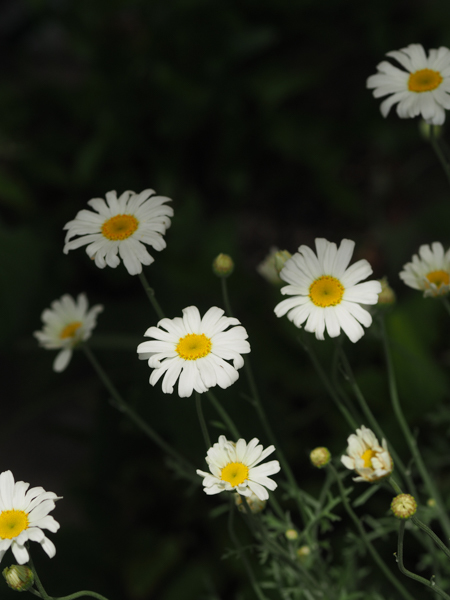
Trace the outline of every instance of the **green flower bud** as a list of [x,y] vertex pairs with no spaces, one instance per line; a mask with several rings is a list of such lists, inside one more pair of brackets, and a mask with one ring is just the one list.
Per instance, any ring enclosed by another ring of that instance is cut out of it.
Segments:
[[386,277],[385,277],[378,281],[380,281],[382,289],[378,296],[378,305],[382,305],[387,306],[394,304],[396,300],[396,295],[393,289],[389,286],[388,281]]
[[[246,500],[251,512],[254,514],[261,512],[265,508],[266,504],[266,500],[260,500],[253,492],[250,496],[246,497]],[[239,493],[235,493],[235,503],[239,511],[246,514],[246,507],[244,506],[242,497]]]
[[311,550],[309,546],[305,545],[304,545],[297,549],[297,555],[299,559],[302,563],[306,561],[310,555],[311,554]]
[[12,589],[20,592],[29,590],[33,585],[34,581],[34,577],[33,573],[29,567],[17,565],[13,565],[5,568],[2,572],[8,586]]
[[220,253],[214,260],[212,266],[214,274],[219,277],[227,277],[231,275],[234,269],[234,263],[232,259],[229,255],[224,254]]
[[275,268],[278,273],[279,274],[283,268],[286,261],[290,259],[293,256],[286,250],[280,250],[282,251],[277,251],[274,256],[274,258]]
[[294,529],[289,529],[285,531],[285,537],[289,540],[296,540],[298,537],[298,532]]
[[409,494],[399,494],[392,500],[391,505],[391,509],[396,518],[403,519],[407,519],[413,516],[416,512],[417,508],[417,504],[413,496]]
[[325,447],[316,447],[310,454],[310,458],[311,462],[315,467],[319,468],[323,468],[330,461],[331,457],[329,450]]

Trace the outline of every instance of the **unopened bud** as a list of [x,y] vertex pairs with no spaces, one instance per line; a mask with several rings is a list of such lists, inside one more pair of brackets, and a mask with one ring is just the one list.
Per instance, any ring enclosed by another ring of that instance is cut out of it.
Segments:
[[[266,504],[266,500],[261,500],[252,492],[251,496],[245,497],[247,504],[253,514],[256,514],[260,512],[265,508]],[[243,501],[243,497],[238,493],[236,493],[235,498],[235,503],[239,511],[243,513],[247,512]]]
[[8,586],[12,589],[20,592],[29,590],[33,585],[34,581],[34,577],[33,573],[29,567],[21,565],[14,565],[5,568],[2,572]]
[[382,305],[387,306],[394,304],[396,300],[396,295],[393,289],[389,286],[388,281],[386,277],[385,277],[380,280],[381,286],[381,291],[378,296],[378,305]]
[[276,270],[279,274],[283,268],[287,260],[288,260],[293,256],[286,250],[280,250],[275,253],[274,257],[274,261]]
[[427,123],[423,120],[420,120],[419,125],[419,131],[421,135],[425,140],[429,141],[432,134],[436,139],[441,136],[442,132],[442,127],[438,125],[431,125]]
[[391,505],[391,509],[396,518],[403,519],[407,519],[413,516],[416,512],[417,508],[417,504],[413,496],[409,494],[399,494],[392,500]]
[[293,530],[292,528],[285,531],[285,537],[289,540],[296,540],[298,537],[298,533],[294,528]]
[[224,254],[220,253],[214,260],[212,266],[214,274],[219,277],[227,277],[231,275],[234,269],[234,263],[232,259],[229,255]]
[[310,458],[311,462],[315,467],[319,468],[323,468],[330,461],[331,457],[329,450],[325,447],[316,447],[310,454]]
[[305,545],[304,545],[297,549],[297,555],[300,561],[301,562],[305,562],[310,555],[311,554],[311,550],[309,546]]

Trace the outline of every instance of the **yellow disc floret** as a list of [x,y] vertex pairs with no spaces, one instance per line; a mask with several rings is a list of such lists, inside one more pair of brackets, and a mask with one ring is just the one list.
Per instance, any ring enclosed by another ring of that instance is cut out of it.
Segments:
[[221,479],[229,483],[232,487],[236,487],[242,483],[248,478],[249,470],[247,466],[240,462],[234,462],[230,463],[223,468],[221,472]]
[[104,222],[101,228],[102,235],[108,239],[114,241],[123,240],[129,237],[138,229],[139,223],[138,219],[132,215],[123,214],[121,215],[117,215]]
[[372,458],[377,454],[374,450],[370,449],[367,449],[361,456],[361,457],[364,462],[364,467],[367,468],[372,468]]
[[21,510],[8,510],[0,512],[0,539],[11,539],[17,537],[23,530],[27,529],[29,525],[27,513]]
[[210,353],[212,345],[210,339],[203,334],[189,334],[180,339],[176,347],[176,351],[181,358],[185,360],[196,360],[205,357]]
[[71,337],[75,337],[77,330],[81,327],[82,323],[83,322],[76,321],[71,323],[64,327],[60,333],[60,338],[62,339],[66,339]]
[[335,306],[339,304],[343,297],[345,289],[344,287],[338,279],[328,275],[324,275],[315,280],[311,285],[309,291],[309,296],[312,302],[317,306],[322,307]]
[[431,91],[439,87],[443,80],[443,78],[439,72],[429,69],[422,69],[412,73],[409,77],[408,84],[408,88],[410,91],[419,93]]
[[448,272],[443,270],[437,270],[431,272],[426,275],[426,279],[431,283],[436,285],[437,288],[439,288],[443,285],[449,285],[450,281],[450,276]]

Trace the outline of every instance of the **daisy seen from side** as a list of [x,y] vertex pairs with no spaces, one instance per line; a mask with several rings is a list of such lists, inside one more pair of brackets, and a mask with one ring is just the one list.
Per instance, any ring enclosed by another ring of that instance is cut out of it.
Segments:
[[348,438],[347,454],[341,457],[341,461],[347,469],[354,470],[359,474],[353,481],[362,481],[373,482],[383,478],[391,474],[393,470],[393,462],[388,450],[386,440],[383,439],[381,446],[373,432],[362,424],[361,428],[356,430],[356,434],[351,434]]
[[217,494],[224,491],[236,492],[250,498],[254,493],[260,501],[268,500],[269,495],[267,489],[274,491],[278,484],[268,476],[279,473],[281,467],[276,459],[260,465],[260,463],[276,450],[273,444],[264,450],[258,439],[254,437],[248,444],[244,439],[240,439],[235,443],[226,439],[225,435],[221,435],[218,441],[208,451],[205,459],[208,464],[210,473],[197,469],[197,474],[203,477],[204,492],[208,495]]
[[445,295],[450,291],[450,249],[445,252],[441,242],[435,242],[430,245],[420,245],[419,254],[413,255],[412,262],[406,263],[398,276],[403,280],[405,284],[414,289],[422,290],[425,297],[437,297]]
[[411,118],[420,115],[430,125],[442,125],[445,120],[445,110],[450,108],[450,50],[445,47],[429,50],[428,56],[421,44],[412,44],[400,50],[388,52],[386,56],[393,57],[403,68],[399,68],[386,60],[377,65],[378,72],[367,79],[367,87],[373,90],[373,94],[376,98],[388,96],[381,104],[380,109],[383,116],[387,116],[392,106],[397,104],[397,113],[400,118]]
[[22,565],[29,561],[29,554],[25,544],[29,541],[39,542],[47,555],[51,558],[57,553],[53,542],[47,538],[42,530],[46,529],[54,533],[59,530],[60,524],[49,514],[55,507],[55,501],[60,498],[52,492],[46,492],[41,486],[29,489],[29,484],[22,481],[15,482],[11,471],[6,471],[0,474],[0,562],[7,550],[11,549],[18,564]]
[[178,380],[178,393],[180,397],[190,397],[194,390],[202,394],[217,385],[224,389],[232,385],[239,377],[238,370],[245,364],[242,355],[250,352],[247,332],[237,319],[224,316],[224,311],[217,307],[211,307],[202,318],[197,307],[191,306],[183,309],[183,316],[172,319],[165,318],[159,321],[157,327],[150,327],[143,335],[154,339],[139,344],[137,350],[140,359],[148,360],[148,364],[153,370],[150,377],[150,384],[155,385],[163,376],[162,387],[163,393],[173,393],[174,384]]
[[292,297],[281,302],[274,308],[277,318],[286,315],[299,328],[304,324],[306,331],[315,333],[317,339],[323,340],[325,328],[330,337],[337,337],[342,329],[352,342],[358,341],[365,334],[362,325],[369,327],[372,322],[372,316],[359,304],[376,304],[382,287],[379,281],[360,282],[368,277],[373,272],[370,264],[364,259],[358,261],[349,267],[355,244],[350,240],[344,239],[339,246],[322,238],[315,238],[316,254],[308,247],[304,245],[300,246],[297,253],[287,260],[280,274],[281,279],[289,284],[281,289],[281,293]]
[[63,252],[67,254],[71,250],[87,245],[86,252],[99,268],[109,267],[116,268],[121,258],[129,274],[134,275],[142,273],[142,265],[150,265],[154,260],[147,250],[145,245],[149,245],[159,252],[167,246],[163,236],[170,226],[173,209],[165,203],[171,200],[166,197],[154,195],[154,190],[147,189],[138,194],[131,191],[125,191],[118,198],[115,191],[106,192],[106,201],[101,198],[95,198],[87,202],[95,211],[84,209],[78,212],[75,218],[64,226],[67,231]]
[[96,325],[97,316],[103,309],[103,305],[95,305],[89,311],[87,296],[82,292],[76,299],[67,294],[52,302],[50,309],[45,309],[41,316],[44,325],[42,330],[34,332],[34,336],[38,339],[40,346],[49,349],[61,349],[53,362],[53,371],[62,372],[70,362],[74,348],[91,337],[92,332]]

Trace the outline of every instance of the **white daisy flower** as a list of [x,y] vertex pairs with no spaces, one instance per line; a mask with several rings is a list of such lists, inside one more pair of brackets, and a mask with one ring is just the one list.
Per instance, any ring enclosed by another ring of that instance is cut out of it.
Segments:
[[204,492],[209,495],[217,494],[223,491],[233,491],[250,498],[253,492],[261,501],[267,500],[269,496],[266,488],[274,491],[278,485],[269,476],[279,472],[280,466],[278,461],[274,460],[262,465],[259,464],[276,449],[273,445],[263,450],[263,446],[258,444],[259,440],[255,437],[247,444],[244,439],[239,439],[237,443],[229,441],[222,435],[219,439],[208,451],[205,459],[209,466],[210,473],[197,470],[197,474],[203,477]]
[[29,484],[22,481],[15,482],[11,470],[0,473],[0,562],[6,552],[10,547],[17,562],[22,565],[29,561],[29,555],[25,544],[29,541],[39,542],[46,553],[51,558],[55,555],[56,551],[54,544],[44,534],[42,529],[47,529],[54,533],[59,529],[60,525],[48,513],[55,508],[55,500],[60,499],[52,492],[47,492],[41,487],[36,487],[28,490]]
[[[68,230],[65,239],[64,253],[87,244],[86,252],[99,268],[107,266],[114,268],[118,266],[121,257],[126,268],[131,275],[142,273],[142,265],[150,265],[154,260],[143,244],[151,245],[157,252],[167,247],[163,236],[171,224],[170,218],[173,214],[173,209],[165,204],[170,198],[153,195],[155,190],[147,189],[139,194],[126,190],[118,199],[115,191],[111,191],[106,194],[106,202],[100,198],[91,199],[88,203],[96,212],[85,210],[79,211],[75,219],[67,223],[63,228]],[[73,240],[74,236],[80,236]]]
[[279,303],[274,310],[278,317],[285,315],[299,328],[306,321],[305,330],[315,333],[317,339],[323,340],[325,327],[330,337],[337,337],[342,329],[353,343],[359,340],[364,333],[363,324],[366,328],[372,324],[372,318],[368,311],[362,308],[360,304],[376,304],[382,287],[379,281],[360,282],[372,273],[372,268],[366,260],[361,260],[348,267],[354,248],[354,241],[343,239],[338,250],[336,245],[322,238],[316,238],[315,242],[317,255],[306,245],[299,246],[299,252],[294,254],[291,259],[287,260],[280,274],[281,279],[291,284],[280,289],[282,294],[294,296]]
[[362,425],[361,428],[356,430],[356,435],[352,434],[348,437],[347,444],[348,442],[347,455],[341,456],[341,461],[345,467],[358,473],[359,477],[354,478],[354,481],[362,481],[373,482],[385,477],[391,473],[393,469],[393,464],[392,459],[388,451],[386,440],[382,440],[381,447],[374,433],[369,429]]
[[377,67],[378,73],[369,77],[367,81],[367,88],[373,88],[374,98],[388,96],[382,103],[380,107],[383,117],[387,116],[392,106],[397,103],[397,113],[400,118],[410,118],[421,115],[426,122],[431,125],[442,125],[445,120],[445,109],[450,109],[450,50],[445,47],[430,50],[428,58],[422,44],[412,44],[398,51],[390,51],[386,54],[396,60],[403,68],[403,70],[386,61],[381,62]]
[[85,341],[90,337],[95,326],[97,316],[103,309],[103,305],[95,305],[88,311],[88,303],[86,295],[83,293],[78,295],[77,300],[67,294],[52,302],[51,308],[43,311],[41,318],[44,323],[43,330],[34,332],[34,336],[38,339],[40,345],[47,349],[61,349],[53,362],[53,371],[62,372],[67,366],[72,356],[73,348]]
[[217,385],[224,389],[230,386],[238,379],[238,371],[245,363],[241,355],[250,352],[250,346],[247,340],[248,335],[245,329],[236,318],[225,317],[222,309],[211,307],[201,319],[199,311],[194,305],[183,309],[183,316],[172,319],[165,318],[160,320],[157,327],[150,327],[144,335],[155,339],[140,344],[137,349],[140,359],[145,359],[153,370],[150,377],[150,384],[154,386],[163,375],[162,389],[164,393],[172,393],[175,382],[179,376],[178,391],[180,397],[190,397],[194,391],[202,393]]
[[445,253],[441,242],[434,242],[431,246],[427,245],[420,246],[419,251],[419,255],[414,255],[411,262],[404,265],[403,269],[399,275],[406,285],[418,290],[423,290],[425,297],[435,297],[447,294],[450,290],[450,249]]

